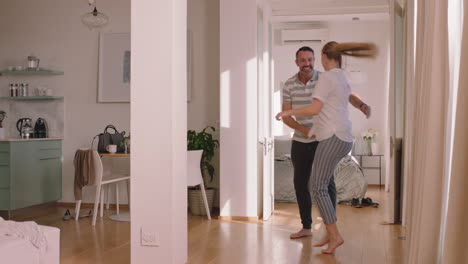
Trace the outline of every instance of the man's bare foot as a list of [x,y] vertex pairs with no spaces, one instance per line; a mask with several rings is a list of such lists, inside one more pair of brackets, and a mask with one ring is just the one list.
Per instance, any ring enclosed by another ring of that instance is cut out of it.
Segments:
[[326,254],[330,254],[334,253],[335,249],[342,245],[344,242],[343,238],[340,236],[337,238],[332,240],[332,239],[328,242],[328,246],[327,249],[322,250],[322,253]]
[[297,232],[290,235],[290,239],[294,239],[310,236],[312,236],[312,232],[311,229],[301,229],[301,230]]

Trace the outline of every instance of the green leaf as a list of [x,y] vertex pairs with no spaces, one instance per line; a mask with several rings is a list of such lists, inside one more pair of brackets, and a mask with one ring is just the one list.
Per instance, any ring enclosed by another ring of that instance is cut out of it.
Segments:
[[219,147],[219,141],[213,138],[213,136],[210,132],[206,132],[210,129],[214,132],[216,131],[214,127],[210,126],[206,126],[201,132],[197,132],[193,130],[187,130],[187,150],[203,150],[202,159],[200,163],[200,167],[205,181],[206,172],[210,177],[210,182],[212,181],[215,174],[215,170],[211,162],[215,154],[216,149]]

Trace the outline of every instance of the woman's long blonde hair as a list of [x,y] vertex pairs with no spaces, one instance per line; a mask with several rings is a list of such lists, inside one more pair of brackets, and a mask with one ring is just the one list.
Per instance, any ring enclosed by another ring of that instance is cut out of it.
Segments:
[[326,55],[328,59],[332,59],[338,62],[340,69],[342,64],[342,55],[348,56],[359,57],[367,57],[372,58],[377,55],[377,50],[376,46],[372,43],[339,43],[332,41],[326,44],[322,49],[322,54]]

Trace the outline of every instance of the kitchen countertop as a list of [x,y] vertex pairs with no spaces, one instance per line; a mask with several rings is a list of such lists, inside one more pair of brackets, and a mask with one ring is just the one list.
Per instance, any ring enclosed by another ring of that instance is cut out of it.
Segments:
[[56,140],[64,140],[64,138],[54,137],[50,138],[31,138],[27,139],[19,138],[12,138],[0,139],[0,142],[5,142],[22,141],[39,141]]

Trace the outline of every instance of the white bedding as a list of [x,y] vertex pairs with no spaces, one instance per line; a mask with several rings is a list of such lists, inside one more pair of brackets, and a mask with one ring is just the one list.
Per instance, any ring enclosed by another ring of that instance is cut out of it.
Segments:
[[[347,156],[343,158],[335,169],[335,181],[337,189],[337,202],[350,200],[353,198],[363,198],[367,190],[367,182],[366,182],[361,169],[356,160],[351,156]],[[289,155],[284,152],[290,153],[290,146],[288,150],[285,142],[281,141],[280,144],[282,146],[279,151],[275,150],[275,181],[274,185],[275,189],[275,201],[284,202],[296,202],[296,198],[293,180],[294,176],[294,172],[291,160],[286,158]]]
[[38,225],[33,222],[22,223],[20,222],[6,221],[0,220],[0,249],[1,263],[10,264],[58,264],[60,261],[60,231],[58,228]]
[[279,160],[275,159],[274,170],[275,176],[274,189],[274,193],[275,201],[282,202],[296,202],[296,196],[294,187],[293,182],[293,166],[291,160]]
[[352,156],[348,155],[342,159],[335,169],[334,173],[335,177],[335,182],[337,190],[337,202],[344,201],[348,201],[354,198],[364,198],[367,190],[367,183],[362,172],[362,170],[356,159]]

